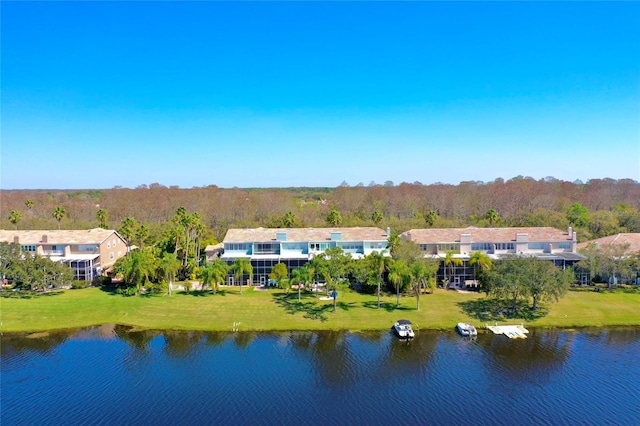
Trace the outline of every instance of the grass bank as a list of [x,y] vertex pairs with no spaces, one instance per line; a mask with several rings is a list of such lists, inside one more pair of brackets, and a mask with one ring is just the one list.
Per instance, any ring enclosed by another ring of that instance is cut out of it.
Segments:
[[340,292],[335,313],[332,301],[324,301],[314,294],[304,294],[299,303],[296,292],[286,295],[282,290],[259,291],[244,287],[242,296],[237,288],[225,287],[215,295],[208,292],[175,293],[171,297],[164,295],[150,295],[126,297],[98,288],[62,291],[35,295],[4,294],[0,299],[0,332],[26,332],[83,327],[109,323],[128,325],[143,329],[156,329],[232,331],[234,323],[239,323],[238,330],[366,330],[387,329],[399,318],[409,319],[420,329],[452,329],[458,321],[469,321],[481,326],[484,322],[523,323],[531,327],[566,327],[640,325],[640,290],[620,290],[613,292],[589,292],[571,291],[557,303],[543,304],[537,313],[524,308],[516,315],[506,313],[500,306],[477,293],[461,293],[439,289],[435,293],[421,296],[420,311],[416,310],[416,299],[409,296],[402,297],[397,308],[395,295],[384,295],[378,310],[376,295],[364,295],[349,291]]

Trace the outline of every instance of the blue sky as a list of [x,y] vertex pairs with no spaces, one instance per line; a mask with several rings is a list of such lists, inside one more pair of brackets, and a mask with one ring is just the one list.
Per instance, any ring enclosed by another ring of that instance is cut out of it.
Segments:
[[640,3],[636,2],[256,2],[1,2],[1,187],[5,189],[134,187],[157,182],[163,185],[241,187],[336,186],[345,181],[351,185],[376,183],[488,181],[522,175],[538,179],[550,176],[569,181],[608,177],[640,180]]

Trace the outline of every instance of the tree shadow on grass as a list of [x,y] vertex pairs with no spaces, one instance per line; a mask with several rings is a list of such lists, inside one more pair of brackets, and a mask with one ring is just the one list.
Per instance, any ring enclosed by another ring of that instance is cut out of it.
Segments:
[[[398,306],[394,303],[388,302],[380,302],[380,309],[383,309],[388,312],[398,311],[399,310],[404,311],[413,310],[404,306]],[[362,303],[362,306],[369,309],[373,309],[378,310],[378,305],[377,301],[368,301]]]
[[277,295],[273,295],[274,302],[285,310],[286,313],[293,315],[299,313],[303,313],[304,318],[306,318],[323,322],[327,321],[327,312],[332,311],[333,307],[332,303],[317,304],[318,300],[314,296],[312,300],[302,300],[298,303],[297,294],[293,298],[292,295],[287,295],[283,296]]
[[522,303],[518,303],[518,308],[514,311],[511,307],[511,302],[494,299],[480,299],[476,300],[470,300],[457,303],[466,315],[483,322],[495,322],[509,320],[518,320],[531,322],[540,319],[548,314],[548,309],[545,307],[539,307],[537,311],[532,310],[529,306]]
[[9,290],[11,291],[3,291],[0,293],[0,297],[10,299],[33,299],[43,297],[48,297],[60,295],[63,291],[58,290],[42,292],[38,291],[26,290],[15,291]]

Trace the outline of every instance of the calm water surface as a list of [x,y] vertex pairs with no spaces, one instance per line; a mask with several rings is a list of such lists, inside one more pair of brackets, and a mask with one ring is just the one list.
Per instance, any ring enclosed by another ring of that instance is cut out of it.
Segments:
[[411,343],[400,342],[389,332],[354,334],[340,332],[244,333],[172,332],[130,332],[122,326],[104,326],[70,332],[27,336],[1,336],[1,425],[74,424],[189,424],[367,424],[519,425],[534,424],[640,425],[640,328],[570,331],[532,331],[528,339],[518,341],[483,333],[474,340],[464,339],[453,333],[420,331]]

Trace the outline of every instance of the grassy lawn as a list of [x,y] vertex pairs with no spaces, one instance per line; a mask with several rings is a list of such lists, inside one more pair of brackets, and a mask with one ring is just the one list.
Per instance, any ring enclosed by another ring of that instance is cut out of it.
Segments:
[[209,292],[174,293],[171,297],[165,295],[150,295],[125,297],[97,288],[92,288],[33,295],[5,294],[0,299],[0,331],[6,332],[40,331],[88,326],[109,323],[128,325],[145,329],[232,330],[234,322],[240,322],[238,330],[361,330],[388,329],[399,318],[411,319],[418,329],[452,329],[458,321],[469,321],[479,326],[486,322],[517,323],[523,322],[530,327],[560,327],[640,325],[640,291],[590,292],[571,291],[558,303],[543,304],[538,312],[532,312],[524,307],[519,314],[505,317],[500,308],[480,294],[455,292],[439,289],[433,294],[424,294],[417,312],[415,297],[405,296],[397,308],[395,295],[384,295],[379,310],[376,295],[364,295],[349,291],[341,291],[337,301],[337,311],[333,313],[333,302],[320,300],[318,295],[303,292],[301,303],[297,301],[297,293],[286,294],[281,290],[258,291],[245,287],[241,296],[237,287],[224,287],[215,296]]

